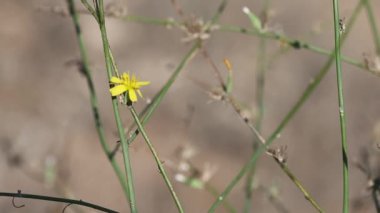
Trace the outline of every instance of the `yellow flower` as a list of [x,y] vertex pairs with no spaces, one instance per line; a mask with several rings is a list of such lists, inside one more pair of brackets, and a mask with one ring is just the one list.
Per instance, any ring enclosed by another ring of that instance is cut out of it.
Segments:
[[129,74],[125,73],[123,73],[120,78],[115,76],[111,77],[110,82],[115,85],[110,90],[112,96],[117,96],[122,94],[128,91],[128,95],[129,99],[133,102],[137,102],[137,97],[136,92],[138,93],[141,98],[142,96],[141,91],[138,89],[142,86],[144,86],[150,84],[150,82],[146,81],[137,81],[136,77],[133,74],[132,79]]

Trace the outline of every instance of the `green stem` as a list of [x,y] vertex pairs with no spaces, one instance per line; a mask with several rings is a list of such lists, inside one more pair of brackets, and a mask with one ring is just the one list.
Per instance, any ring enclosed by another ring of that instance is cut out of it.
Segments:
[[366,8],[370,25],[373,35],[374,42],[376,46],[376,52],[379,56],[380,54],[380,36],[376,23],[372,8],[371,3],[370,5],[370,0],[366,0],[365,3]]
[[90,101],[95,122],[95,126],[103,150],[107,156],[118,178],[124,192],[125,196],[129,197],[128,196],[128,186],[124,176],[123,175],[117,162],[113,159],[110,156],[112,152],[109,147],[106,141],[105,137],[104,128],[100,116],[97,97],[96,93],[88,60],[87,53],[84,43],[79,22],[79,16],[75,8],[74,0],[68,0],[69,9],[74,25],[81,57],[82,67],[86,78],[90,96]]
[[[323,211],[319,205],[302,184],[291,171],[285,164],[279,161],[277,157],[271,154],[272,157],[284,172],[296,186],[296,187],[300,189],[306,199],[307,200],[312,204],[314,208],[320,212],[324,212]],[[243,119],[252,132],[256,137],[257,141],[257,145],[262,144],[265,146],[265,144],[268,144],[255,127],[248,121]],[[230,102],[233,106],[234,107],[236,112],[240,111],[237,104],[233,102],[237,102],[230,96],[229,98]],[[245,212],[249,212],[250,202],[248,205],[246,201],[244,210]],[[257,164],[255,162],[250,166],[252,166],[247,175],[251,175],[249,173],[253,171],[253,167]],[[252,190],[252,188],[246,188],[246,190]],[[252,180],[249,179],[251,182]]]
[[[279,135],[279,134],[304,103],[319,84],[326,74],[332,64],[334,60],[334,53],[332,53],[329,59],[319,73],[315,76],[301,96],[294,106],[291,109],[279,125],[266,141],[266,145],[261,145],[257,151],[253,154],[248,162],[241,169],[238,173],[231,181],[210,208],[209,212],[214,212],[217,207],[225,198],[231,191],[244,175],[245,173],[249,171],[251,167],[255,164],[256,160],[265,152],[267,148]],[[342,43],[343,43],[349,32],[359,13],[363,6],[364,0],[361,0],[356,7],[347,25],[346,33],[342,36]]]
[[[256,129],[260,132],[262,127],[262,122],[263,120],[265,107],[264,102],[265,75],[267,67],[266,56],[266,38],[260,37],[259,45],[258,50],[258,55],[256,63],[257,63],[256,86],[256,106],[258,110],[258,114],[255,121],[255,125]],[[247,174],[246,184],[245,189],[245,197],[244,212],[246,213],[250,212],[252,202],[253,184],[255,172],[256,165],[253,165],[251,170]],[[267,12],[269,5],[268,1],[263,2],[265,4],[262,14],[268,13]],[[254,138],[253,145],[253,152],[257,149],[259,142]]]
[[131,105],[127,108],[129,108],[132,115],[138,127],[138,128],[146,142],[156,162],[160,172],[173,198],[179,212],[183,213],[184,211],[178,198],[171,183],[160,159],[144,128],[141,122],[137,113],[132,105]]
[[287,166],[286,164],[282,163],[275,159],[277,163],[287,175],[297,187],[298,188],[300,189],[304,196],[306,200],[308,200],[317,211],[322,213],[323,212],[324,212],[320,206],[319,205],[308,192],[305,187],[304,187],[300,181],[291,171]]
[[[291,46],[296,49],[306,49],[319,54],[331,56],[331,52],[325,49],[316,46],[301,40],[299,40],[293,39],[281,34],[274,32],[262,33],[258,33],[254,30],[236,26],[225,25],[221,25],[219,28],[220,31],[230,32],[243,33],[241,34],[253,35],[266,38],[268,39],[277,40],[283,43]],[[353,59],[348,57],[342,56],[342,61],[365,70],[369,71],[362,62]]]
[[[293,39],[281,34],[274,32],[263,33],[259,33],[255,30],[233,25],[218,25],[217,30],[223,32],[231,32],[240,33],[248,35],[252,35],[274,40],[277,40],[291,46],[296,49],[305,49],[323,55],[330,55],[330,51],[311,44],[307,42],[300,40]],[[146,24],[166,26],[179,26],[183,25],[182,23],[175,21],[167,19],[159,19],[141,16],[127,15],[129,16],[123,16],[122,19],[128,21],[137,22]],[[365,70],[372,72],[366,68],[366,66],[360,61],[344,56],[342,56],[342,61]]]
[[341,30],[339,12],[339,0],[333,0],[334,25],[335,49],[336,72],[337,76],[338,97],[339,103],[339,113],[341,133],[341,137],[343,161],[343,213],[349,213],[349,181],[348,160],[348,150],[346,128],[346,121],[344,104],[343,87],[342,70],[341,65],[340,42],[340,38]]
[[95,19],[99,24],[99,20],[97,15],[94,9],[87,1],[88,0],[81,0],[82,3],[90,13]]
[[[208,183],[206,183],[205,186],[206,191],[207,191],[211,194],[216,198],[217,198],[220,193],[218,191],[215,187]],[[235,213],[237,212],[235,208],[226,200],[224,200],[223,204],[226,210],[231,213]]]
[[[124,163],[125,168],[126,172],[128,186],[130,209],[132,213],[138,212],[137,211],[135,196],[135,192],[133,182],[131,163],[129,157],[129,147],[127,143],[125,134],[124,130],[119,111],[118,101],[116,98],[112,98],[112,103],[114,115],[122,147]],[[99,25],[103,46],[103,51],[105,56],[105,60],[107,72],[108,79],[110,80],[112,76],[113,70],[113,66],[110,48],[107,36],[106,26],[105,25],[103,0],[96,0],[96,7],[97,16],[99,21]]]
[[[12,197],[13,199],[18,198],[33,199],[38,200],[42,200],[56,202],[70,204],[68,205],[73,205],[73,204],[87,207],[104,212],[111,213],[116,213],[118,212],[101,206],[80,200],[69,199],[57,197],[39,195],[33,194],[29,194],[21,193],[21,190],[17,193],[0,192],[0,196],[3,197]],[[23,205],[18,208],[25,206]]]

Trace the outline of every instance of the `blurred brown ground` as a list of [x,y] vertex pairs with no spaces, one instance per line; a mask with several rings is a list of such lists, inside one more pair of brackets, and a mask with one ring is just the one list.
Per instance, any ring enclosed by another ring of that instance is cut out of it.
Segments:
[[[19,189],[26,193],[65,196],[69,195],[123,212],[128,212],[128,207],[116,177],[99,144],[95,130],[85,80],[73,66],[68,66],[67,62],[80,57],[71,19],[47,12],[38,11],[38,7],[65,7],[65,1],[37,0],[2,0],[0,10],[0,144],[2,150],[0,156],[0,191],[15,192]],[[174,159],[174,151],[186,142],[199,151],[194,162],[200,168],[207,162],[219,168],[211,181],[220,191],[233,178],[252,153],[251,146],[252,136],[249,130],[228,105],[216,102],[209,103],[210,99],[204,91],[190,80],[189,76],[196,78],[212,86],[216,86],[217,82],[208,63],[199,54],[182,73],[147,126],[147,130],[161,157],[166,160]],[[339,212],[341,208],[341,158],[335,73],[333,68],[320,86],[285,129],[274,145],[285,144],[288,148],[288,165],[320,204],[328,212]],[[142,89],[145,97],[152,97],[165,82],[190,46],[179,41],[183,35],[179,30],[109,19],[107,23],[110,41],[120,70],[129,70],[135,73],[142,79],[152,81],[151,85]],[[266,105],[263,130],[263,135],[268,136],[274,129],[303,91],[312,76],[316,74],[324,64],[327,57],[305,50],[292,50],[276,60],[266,75],[265,101]],[[373,140],[373,129],[380,117],[380,79],[356,67],[344,64],[344,83],[348,123],[349,154],[351,162],[356,158],[362,146],[370,147]],[[326,49],[333,48],[332,13],[330,2],[296,0],[291,2],[272,1],[271,8],[276,14],[271,21],[273,25],[278,26],[291,38],[301,38]],[[235,86],[233,94],[248,105],[254,106],[255,75],[258,39],[254,37],[224,32],[214,32],[205,47],[223,72],[222,58],[229,58],[234,67]],[[143,140],[139,138],[132,146],[132,161],[139,212],[177,212],[168,191]],[[81,21],[90,59],[108,141],[113,146],[117,139],[110,101],[99,32],[94,20],[88,16],[81,16]],[[259,183],[269,187],[274,184],[278,187],[280,199],[291,212],[315,212],[290,180],[269,157],[264,156],[260,159],[257,174]],[[361,60],[364,52],[373,54],[374,46],[366,15],[363,10],[343,49],[345,55]],[[129,14],[163,18],[177,17],[169,1],[142,1],[121,1],[122,5],[127,6]],[[215,199],[206,192],[190,188],[175,182],[175,187],[188,212],[205,212]],[[374,212],[373,204],[366,190],[366,177],[352,165],[350,171],[351,200],[363,199],[363,208],[353,208],[351,212]],[[230,1],[219,23],[249,27],[249,20],[240,10],[246,5],[258,14],[262,5],[256,1]],[[17,203],[27,204],[24,208],[16,209],[12,206],[10,198],[0,198],[0,212],[62,212],[63,205],[37,201],[16,199]],[[220,1],[181,1],[182,6],[187,13],[207,19],[211,17]],[[59,176],[68,192],[39,180],[46,162],[55,162]],[[277,212],[261,192],[254,192],[252,212]],[[242,209],[244,197],[244,179],[233,191],[228,198],[236,208]],[[341,15],[348,18],[357,2],[350,0],[341,3]],[[312,28],[320,22],[324,26],[318,35],[308,36]],[[280,47],[277,41],[268,40],[268,52],[272,53]],[[189,106],[195,107],[190,127],[186,128],[185,121],[189,113]],[[372,5],[378,22],[380,23],[379,2],[372,1]],[[125,112],[123,118],[126,124],[132,121],[129,113]],[[145,106],[142,102],[136,106],[139,111]],[[224,212],[222,205],[217,212]]]

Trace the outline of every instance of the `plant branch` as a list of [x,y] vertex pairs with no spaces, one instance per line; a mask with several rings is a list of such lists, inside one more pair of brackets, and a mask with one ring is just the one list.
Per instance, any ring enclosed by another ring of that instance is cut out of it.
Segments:
[[140,121],[139,117],[134,108],[132,105],[128,106],[128,107],[133,117],[133,118],[137,125],[139,130],[140,131],[150,150],[157,164],[159,170],[174,200],[176,205],[179,212],[183,213],[184,211],[180,202],[169,179],[167,174],[159,157],[145,130],[141,122]]
[[[308,86],[299,99],[287,114],[275,130],[269,137],[266,141],[266,145],[261,145],[253,154],[249,160],[241,169],[235,177],[230,182],[225,189],[214,203],[208,212],[213,212],[219,204],[232,190],[235,186],[240,180],[251,168],[255,163],[262,153],[266,151],[268,146],[278,137],[280,133],[283,129],[288,123],[309,97],[324,77],[328,71],[334,60],[334,55],[330,55],[329,59],[317,75],[313,79]],[[356,6],[352,15],[347,25],[346,32],[342,38],[342,43],[343,43],[349,32],[359,13],[363,6],[364,0],[361,0]]]
[[[285,163],[286,158],[285,160],[281,155],[282,153],[277,154],[273,151],[267,147],[266,154],[267,154],[272,157],[284,172],[296,186],[303,194],[307,201],[309,201],[314,208],[319,212],[324,212],[323,210],[302,184],[300,181],[287,166]],[[239,115],[242,119],[245,122],[257,139],[264,147],[269,145],[267,141],[265,141],[264,137],[260,134],[257,128],[255,128],[253,124],[251,124],[249,120],[245,119],[242,117],[240,115],[241,110],[235,99],[232,96],[228,96],[228,101]],[[249,209],[245,208],[244,210],[248,212]],[[251,170],[255,165],[254,163],[251,168]],[[249,171],[248,174],[250,174]]]
[[80,200],[69,199],[57,197],[47,196],[32,194],[21,193],[21,190],[17,193],[0,192],[0,196],[3,197],[22,198],[29,199],[42,200],[56,202],[71,204],[73,204],[83,206],[97,210],[104,212],[111,213],[116,213],[118,212],[101,206]]
[[342,75],[340,46],[341,40],[340,36],[343,31],[342,21],[339,16],[339,0],[333,0],[334,27],[335,47],[335,60],[336,64],[337,84],[338,93],[339,109],[339,114],[341,133],[341,141],[343,161],[343,213],[349,213],[349,181],[348,160],[348,149],[346,127],[346,120],[344,103],[343,88],[343,79]]

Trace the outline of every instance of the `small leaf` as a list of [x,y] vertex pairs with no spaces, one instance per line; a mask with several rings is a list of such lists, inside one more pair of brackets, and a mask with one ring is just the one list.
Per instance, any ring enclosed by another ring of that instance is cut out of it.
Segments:
[[257,32],[262,33],[263,31],[262,24],[260,18],[253,13],[252,13],[248,7],[243,7],[242,11],[247,15],[248,15],[249,18],[253,27]]

